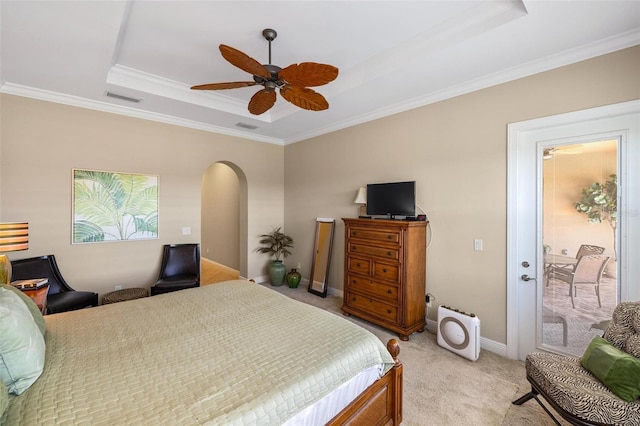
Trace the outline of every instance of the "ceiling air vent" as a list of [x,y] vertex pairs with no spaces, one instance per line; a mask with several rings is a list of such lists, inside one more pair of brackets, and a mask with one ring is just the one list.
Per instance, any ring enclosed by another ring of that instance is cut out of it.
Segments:
[[258,128],[258,126],[253,125],[241,122],[236,123],[236,126],[242,128],[252,130],[254,130]]
[[143,100],[139,98],[135,98],[115,93],[107,91],[106,96],[125,101],[136,103],[138,103],[142,101]]

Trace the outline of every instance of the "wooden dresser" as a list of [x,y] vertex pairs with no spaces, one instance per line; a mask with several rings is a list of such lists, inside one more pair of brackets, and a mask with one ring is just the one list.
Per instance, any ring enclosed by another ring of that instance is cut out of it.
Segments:
[[397,332],[401,340],[408,340],[410,334],[416,331],[423,332],[425,325],[425,293],[427,221],[409,221],[343,218],[345,225],[345,251],[344,300],[342,308],[345,315],[353,315]]

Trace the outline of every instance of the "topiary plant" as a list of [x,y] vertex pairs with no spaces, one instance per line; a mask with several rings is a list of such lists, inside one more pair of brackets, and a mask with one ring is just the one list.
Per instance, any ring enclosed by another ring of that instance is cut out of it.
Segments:
[[615,259],[617,259],[617,253],[616,246],[617,240],[616,236],[617,218],[617,174],[611,174],[609,179],[603,184],[595,182],[588,187],[582,190],[582,197],[575,205],[576,210],[587,215],[589,222],[600,223],[607,220],[613,231]]

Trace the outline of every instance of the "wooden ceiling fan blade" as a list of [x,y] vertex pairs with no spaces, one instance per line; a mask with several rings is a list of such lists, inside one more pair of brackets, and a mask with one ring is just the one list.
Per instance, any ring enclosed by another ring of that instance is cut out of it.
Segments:
[[279,93],[288,101],[297,106],[303,109],[315,111],[325,110],[328,109],[329,105],[326,99],[320,94],[311,89],[287,84],[282,86]]
[[245,82],[234,82],[214,83],[198,85],[190,87],[193,90],[221,90],[238,88],[245,87],[253,86],[259,83],[252,81],[247,81]]
[[249,112],[255,115],[259,115],[265,112],[271,108],[275,104],[276,100],[276,94],[274,90],[265,88],[255,93],[252,97],[249,103],[248,108]]
[[219,48],[222,55],[226,60],[235,66],[253,75],[257,75],[268,80],[271,76],[270,72],[261,64],[256,60],[252,58],[240,51],[227,45],[221,44]]
[[278,74],[278,78],[285,81],[290,84],[303,87],[309,87],[320,86],[328,83],[337,78],[339,69],[331,65],[312,62],[304,62],[299,64],[293,64],[281,70]]

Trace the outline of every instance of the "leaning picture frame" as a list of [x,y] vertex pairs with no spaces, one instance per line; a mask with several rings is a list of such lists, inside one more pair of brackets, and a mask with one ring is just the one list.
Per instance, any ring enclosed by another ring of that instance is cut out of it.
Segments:
[[158,239],[159,188],[159,177],[155,175],[79,169],[73,168],[72,173],[72,244],[151,239]]

